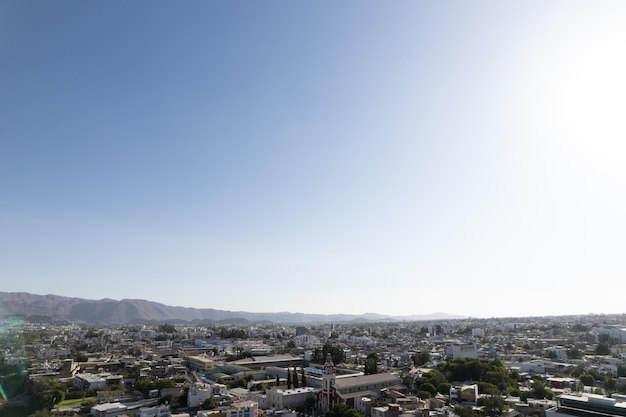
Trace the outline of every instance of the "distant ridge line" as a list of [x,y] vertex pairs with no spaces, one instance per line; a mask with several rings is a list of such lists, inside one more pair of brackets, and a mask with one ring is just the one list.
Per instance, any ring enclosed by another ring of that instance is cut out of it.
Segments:
[[236,323],[259,322],[268,322],[289,324],[306,323],[400,321],[455,320],[468,317],[441,313],[436,313],[427,315],[393,316],[371,313],[358,315],[344,314],[314,314],[285,312],[269,313],[259,313],[240,311],[217,310],[210,308],[200,308],[169,306],[156,302],[138,299],[126,299],[118,300],[108,299],[94,300],[54,295],[39,295],[23,292],[0,292],[0,317],[13,315],[25,318],[46,318],[54,322],[97,324],[121,324],[178,322],[182,323],[223,322]]

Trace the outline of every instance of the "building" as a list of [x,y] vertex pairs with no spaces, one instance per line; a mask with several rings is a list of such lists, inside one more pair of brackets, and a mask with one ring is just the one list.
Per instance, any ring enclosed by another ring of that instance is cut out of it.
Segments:
[[318,407],[324,413],[328,412],[334,404],[335,394],[334,396],[335,376],[336,370],[330,353],[328,353],[325,364],[324,365],[322,377],[322,389],[319,396]]
[[334,385],[332,404],[340,403],[344,403],[353,408],[356,408],[356,404],[359,399],[366,396],[373,396],[378,397],[382,394],[385,395],[389,388],[395,387],[399,389],[402,387],[402,381],[400,377],[396,375],[388,373],[375,374],[345,378],[339,378],[335,380]]
[[255,370],[265,369],[272,366],[285,367],[302,367],[304,363],[303,357],[298,357],[288,354],[279,354],[281,355],[263,356],[255,356],[230,362],[231,365],[237,365],[249,368]]
[[626,396],[614,394],[612,398],[601,395],[592,394],[572,395],[564,395],[557,396],[557,406],[546,410],[546,417],[573,416],[594,416],[603,417],[626,416]]
[[306,387],[290,389],[285,390],[274,387],[266,392],[268,405],[272,408],[290,408],[292,409],[299,406],[304,405],[307,400],[315,400],[319,389],[311,387]]
[[370,417],[371,416],[371,412],[373,401],[371,398],[367,397],[361,397],[355,400],[355,409],[361,414],[366,417]]
[[114,403],[109,403],[97,405],[91,408],[91,415],[94,417],[112,417],[120,415],[126,414],[128,410],[127,406],[121,403],[118,402]]
[[446,346],[446,354],[448,359],[467,358],[478,358],[478,352],[475,344],[471,343],[447,343]]
[[550,346],[545,349],[547,355],[551,358],[557,360],[564,361],[568,359],[567,354],[567,348],[566,348],[562,346]]
[[198,371],[209,371],[215,367],[215,361],[211,359],[205,355],[199,355],[197,356],[189,356],[186,358],[188,364],[191,369]]
[[121,375],[117,375],[106,373],[91,374],[85,373],[75,374],[74,385],[75,387],[83,391],[94,390],[105,387],[106,385],[113,386],[118,385],[122,382],[123,378]]
[[201,410],[197,412],[197,417],[258,417],[258,404],[253,401],[243,401],[241,402],[235,402],[228,407],[224,408],[219,408],[215,410]]
[[158,405],[151,407],[146,407],[139,409],[139,413],[135,415],[138,417],[170,417],[171,415],[170,407],[167,405]]
[[199,407],[204,401],[214,396],[214,389],[212,385],[201,383],[195,383],[190,386],[188,394],[188,407],[193,408]]
[[450,400],[458,402],[458,403],[475,404],[478,398],[478,385],[476,384],[469,385],[453,386],[450,389]]
[[472,337],[479,338],[484,338],[485,336],[485,329],[483,328],[473,328],[472,331]]
[[371,408],[371,417],[398,417],[400,413],[400,406],[397,404],[389,404],[388,406],[380,407],[375,407]]

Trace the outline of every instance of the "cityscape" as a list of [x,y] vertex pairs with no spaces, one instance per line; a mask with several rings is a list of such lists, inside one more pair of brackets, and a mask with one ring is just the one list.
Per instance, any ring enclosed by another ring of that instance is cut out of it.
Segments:
[[361,318],[342,322],[287,323],[230,319],[201,323],[169,322],[96,325],[92,323],[70,323],[39,316],[19,316],[2,313],[0,340],[1,391],[0,414],[8,417],[23,416],[252,417],[271,416],[382,417],[436,417],[529,416],[550,417],[576,415],[623,416],[626,409],[626,315],[591,315],[476,319],[470,318],[422,321],[374,321]]
[[236,1],[196,0],[0,0],[0,417],[626,417],[626,311],[623,291],[626,274],[626,0],[395,0]]

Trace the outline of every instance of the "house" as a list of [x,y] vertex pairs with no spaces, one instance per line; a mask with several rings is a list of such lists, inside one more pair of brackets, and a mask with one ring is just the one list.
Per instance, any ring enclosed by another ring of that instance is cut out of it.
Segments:
[[450,400],[458,402],[458,403],[475,404],[478,398],[478,384],[473,384],[469,385],[454,386],[450,387]]

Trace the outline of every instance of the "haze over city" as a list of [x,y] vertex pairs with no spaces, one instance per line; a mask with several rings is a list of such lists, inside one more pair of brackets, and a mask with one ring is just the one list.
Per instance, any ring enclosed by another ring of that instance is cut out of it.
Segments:
[[622,291],[626,267],[626,143],[626,54],[625,2],[367,2],[32,2],[19,0],[0,3],[0,273],[3,291],[102,299],[139,298],[176,306],[267,312],[421,314],[440,312],[478,317],[525,316],[624,312]]

